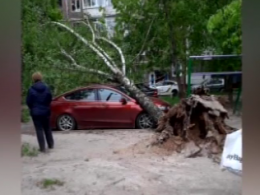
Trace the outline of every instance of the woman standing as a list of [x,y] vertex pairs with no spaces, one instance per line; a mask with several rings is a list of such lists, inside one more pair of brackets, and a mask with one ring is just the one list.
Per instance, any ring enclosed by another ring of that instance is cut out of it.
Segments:
[[44,152],[46,151],[45,143],[45,139],[46,137],[47,144],[49,149],[52,149],[54,146],[54,142],[52,132],[50,125],[50,118],[51,112],[50,105],[52,100],[52,96],[51,92],[49,88],[46,84],[42,82],[42,74],[39,72],[37,72],[32,75],[33,84],[28,91],[26,102],[30,110],[30,114],[32,118],[35,128],[37,136],[37,138],[39,146],[39,151]]

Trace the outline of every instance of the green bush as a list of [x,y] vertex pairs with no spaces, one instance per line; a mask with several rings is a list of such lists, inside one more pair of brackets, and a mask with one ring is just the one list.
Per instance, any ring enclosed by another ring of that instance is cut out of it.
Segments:
[[160,96],[160,100],[161,98],[162,100],[167,102],[171,105],[173,106],[178,103],[179,103],[179,97],[164,96]]
[[21,150],[21,154],[22,156],[26,156],[33,157],[38,156],[38,152],[39,153],[37,149],[38,148],[33,147],[28,143],[23,143],[22,146]]
[[57,179],[44,179],[38,183],[38,186],[41,188],[45,188],[43,189],[49,188],[51,189],[55,186],[63,186],[64,184],[64,182]]
[[22,109],[21,118],[21,122],[26,123],[30,121],[30,114],[28,109]]

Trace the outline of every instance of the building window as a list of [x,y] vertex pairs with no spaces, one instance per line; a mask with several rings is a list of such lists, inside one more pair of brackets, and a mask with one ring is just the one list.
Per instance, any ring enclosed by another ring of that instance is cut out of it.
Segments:
[[80,12],[81,11],[80,0],[72,0],[71,3],[71,10],[74,12]]
[[102,5],[102,4],[101,0],[83,0],[84,6],[84,8],[89,8],[98,7]]

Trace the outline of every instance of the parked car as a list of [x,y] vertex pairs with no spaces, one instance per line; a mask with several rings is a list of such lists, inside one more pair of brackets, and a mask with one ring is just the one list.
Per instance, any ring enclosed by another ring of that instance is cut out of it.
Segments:
[[138,88],[148,96],[151,97],[158,97],[158,89],[154,88],[150,88],[150,87],[142,83],[139,83],[135,84],[137,88]]
[[177,95],[179,91],[178,85],[176,81],[167,80],[159,83],[156,83],[156,87],[158,90],[158,95],[165,96],[163,95],[168,95],[177,96]]
[[[63,94],[53,99],[51,106],[52,113],[51,120],[51,125],[53,129],[57,129],[65,131],[76,129],[118,128],[132,128],[145,129],[155,127],[150,117],[144,111],[133,97],[121,86],[97,85],[91,85],[86,87],[76,89]],[[153,102],[162,110],[167,113],[171,105],[158,98],[150,97]]]
[[209,90],[211,92],[220,92],[224,90],[225,84],[225,80],[221,78],[212,78],[204,80],[201,84],[197,85],[193,85],[192,88],[193,89],[195,89],[201,86],[203,86]]

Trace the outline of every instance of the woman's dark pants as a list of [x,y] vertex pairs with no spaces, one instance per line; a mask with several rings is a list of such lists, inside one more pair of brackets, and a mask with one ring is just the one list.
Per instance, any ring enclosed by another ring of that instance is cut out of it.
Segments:
[[45,138],[47,143],[47,144],[50,149],[54,147],[54,141],[51,128],[50,125],[50,117],[48,116],[34,116],[32,117],[36,132],[40,151],[43,152],[44,152],[46,148],[45,147]]

